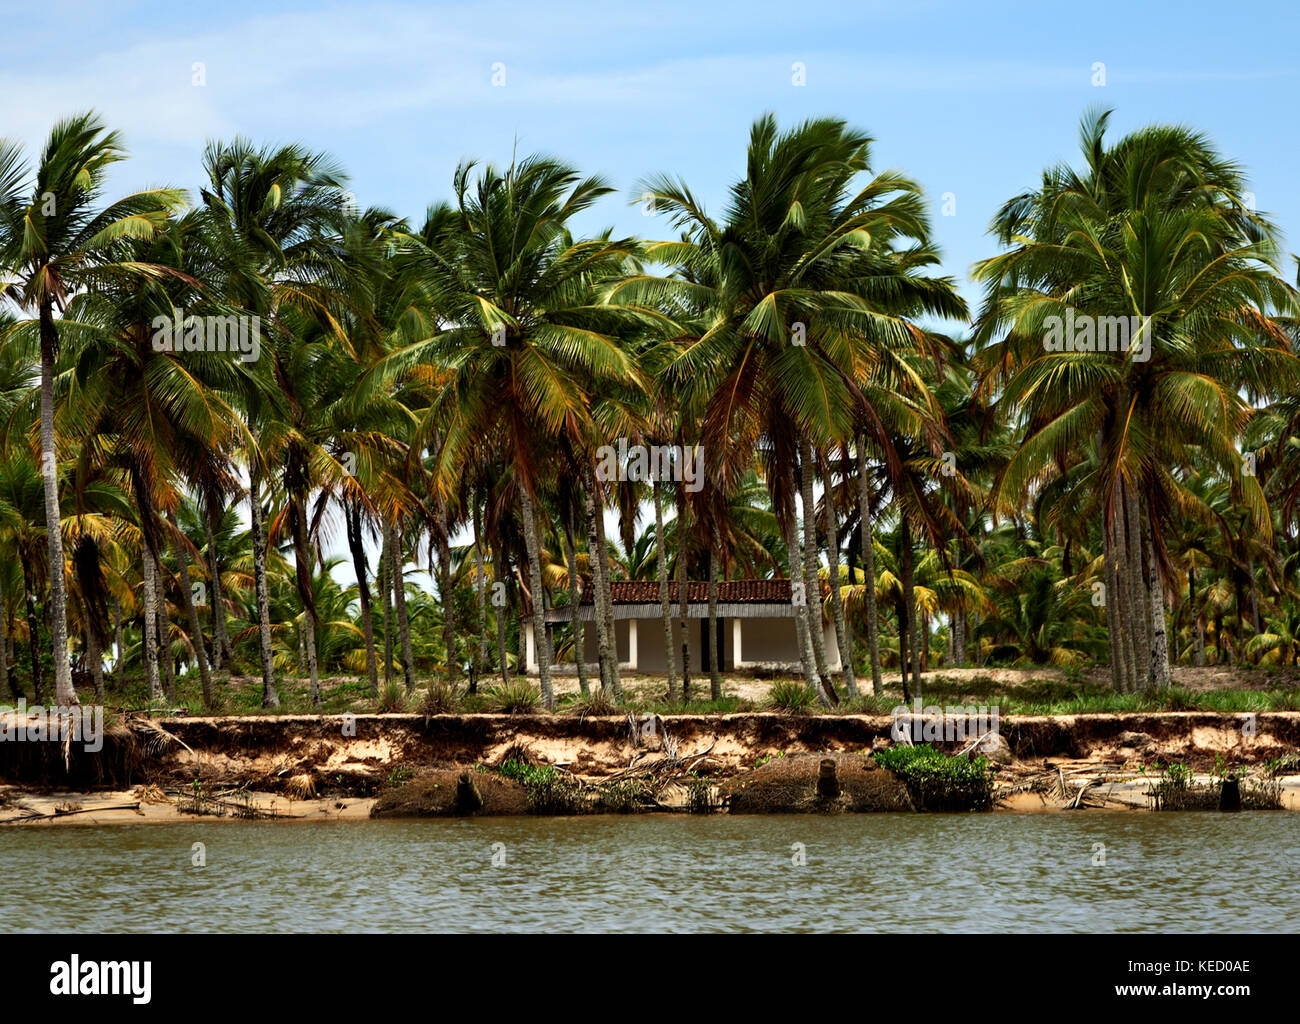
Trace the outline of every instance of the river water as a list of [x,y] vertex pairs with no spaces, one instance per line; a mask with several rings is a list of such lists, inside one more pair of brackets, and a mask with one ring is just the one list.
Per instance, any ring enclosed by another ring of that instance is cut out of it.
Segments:
[[153,932],[226,931],[587,931],[684,932],[707,931],[1300,931],[1300,814],[1266,813],[1115,813],[791,816],[662,816],[293,823],[214,822],[136,825],[0,828],[0,929],[7,931]]

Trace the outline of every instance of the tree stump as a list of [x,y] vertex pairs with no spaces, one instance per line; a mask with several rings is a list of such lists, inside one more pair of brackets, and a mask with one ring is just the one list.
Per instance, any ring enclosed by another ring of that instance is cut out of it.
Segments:
[[483,798],[474,783],[469,772],[462,772],[458,779],[454,807],[456,815],[468,815],[474,813],[483,807]]
[[827,799],[839,796],[840,789],[836,775],[836,761],[831,758],[823,758],[820,763],[817,785],[817,794],[819,798]]

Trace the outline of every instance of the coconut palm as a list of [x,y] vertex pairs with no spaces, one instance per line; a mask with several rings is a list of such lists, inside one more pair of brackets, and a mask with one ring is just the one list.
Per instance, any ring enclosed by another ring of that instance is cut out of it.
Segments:
[[[1167,539],[1176,510],[1190,500],[1177,472],[1201,458],[1230,480],[1255,532],[1272,533],[1264,495],[1255,477],[1243,475],[1236,442],[1251,413],[1251,401],[1296,380],[1299,364],[1271,314],[1293,308],[1295,294],[1278,276],[1275,230],[1267,218],[1247,208],[1241,171],[1218,154],[1204,136],[1180,127],[1144,127],[1109,146],[1105,135],[1109,112],[1093,112],[1081,122],[1082,170],[1060,165],[1045,171],[1040,187],[1007,202],[994,220],[994,232],[1008,251],[981,263],[976,273],[989,287],[978,329],[987,384],[998,388],[1005,415],[1023,425],[1024,439],[997,480],[998,494],[1017,497],[1071,453],[1092,449],[1097,463],[1089,505],[1079,511],[1104,521],[1109,626],[1128,649],[1128,658],[1111,659],[1116,689],[1167,685],[1169,674],[1164,594],[1173,574]],[[1048,333],[1079,315],[1078,342],[1096,348],[1086,331],[1107,317],[1138,325],[1127,351],[1069,351]]]
[[57,569],[50,576],[50,622],[57,704],[65,705],[78,703],[71,681],[58,485],[54,382],[59,336],[56,313],[62,313],[79,290],[96,288],[121,277],[157,275],[158,269],[132,261],[123,250],[128,240],[152,238],[183,200],[183,193],[169,189],[147,190],[104,204],[103,191],[108,168],[126,157],[120,136],[106,128],[96,113],[88,112],[57,122],[48,137],[33,174],[28,173],[19,146],[0,142],[0,268],[7,296],[36,318],[40,340],[40,444],[49,564]]
[[[682,240],[648,245],[646,257],[677,267],[675,277],[634,276],[612,292],[624,300],[666,303],[681,325],[680,351],[664,375],[666,385],[683,390],[685,407],[696,410],[709,467],[707,476],[723,495],[733,490],[760,451],[774,507],[785,535],[791,579],[802,582],[797,595],[815,585],[817,542],[810,498],[812,467],[808,448],[851,438],[861,407],[859,387],[871,371],[925,342],[891,299],[891,286],[871,272],[890,262],[884,254],[900,239],[924,240],[927,230],[918,186],[895,172],[882,173],[855,190],[855,177],[868,169],[870,138],[835,119],[811,120],[781,134],[771,114],[755,122],[751,132],[745,177],[734,184],[723,221],[712,220],[686,184],[665,175],[649,179],[641,189],[683,234]],[[834,692],[821,670],[819,602],[808,601],[809,615],[796,618],[805,678],[827,705]],[[960,314],[962,307],[949,282],[940,279],[916,289],[929,292],[932,308]],[[799,543],[795,512],[800,464],[808,467],[803,489],[805,546]]]
[[436,361],[447,370],[446,390],[434,398],[427,415],[428,433],[442,439],[435,460],[437,485],[445,491],[476,447],[501,445],[509,463],[527,555],[528,581],[544,703],[552,708],[551,653],[545,622],[537,505],[546,483],[548,459],[562,442],[582,449],[589,434],[592,388],[605,381],[620,382],[632,377],[636,369],[618,334],[630,323],[626,311],[600,302],[592,282],[604,275],[622,274],[626,261],[638,254],[635,242],[601,237],[575,241],[567,222],[611,190],[599,177],[584,178],[560,161],[536,156],[518,161],[502,172],[488,165],[476,175],[472,164],[461,165],[455,176],[456,205],[430,214],[440,229],[426,231],[425,266],[444,329],[434,339],[409,346],[388,359],[388,370],[407,371],[425,361]]

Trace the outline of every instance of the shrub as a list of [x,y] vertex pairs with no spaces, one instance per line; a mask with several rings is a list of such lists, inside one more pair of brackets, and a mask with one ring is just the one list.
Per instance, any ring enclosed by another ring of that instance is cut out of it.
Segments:
[[897,746],[878,751],[873,755],[876,763],[894,773],[906,786],[916,808],[925,811],[951,811],[988,810],[992,802],[992,775],[986,757],[970,758],[946,755],[927,744],[916,746]]
[[620,710],[602,686],[586,697],[578,696],[570,706],[570,710],[581,717],[611,715],[618,714]]
[[492,711],[510,714],[532,712],[540,702],[540,691],[532,686],[527,680],[517,677],[505,684],[499,684],[488,689],[487,694],[489,707]]
[[378,709],[381,713],[397,713],[405,710],[406,704],[404,690],[399,682],[393,681],[384,686],[379,698]]
[[530,811],[540,814],[573,814],[585,809],[581,783],[572,776],[551,765],[534,765],[514,760],[505,760],[498,771],[502,776],[520,782],[527,791]]
[[795,713],[807,710],[816,699],[814,693],[804,683],[793,680],[780,680],[773,685],[768,696],[768,702],[771,707],[783,711]]
[[455,684],[440,679],[436,680],[431,679],[426,690],[420,709],[422,713],[427,715],[456,713],[460,707],[461,696]]

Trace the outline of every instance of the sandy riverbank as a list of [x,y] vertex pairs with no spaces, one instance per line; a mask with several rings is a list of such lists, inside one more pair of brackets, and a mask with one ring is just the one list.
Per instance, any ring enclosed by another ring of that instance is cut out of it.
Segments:
[[[179,795],[157,803],[141,798],[141,789],[91,792],[57,791],[34,793],[0,788],[0,793],[8,804],[0,809],[0,823],[15,827],[67,827],[249,820],[241,808],[282,823],[341,822],[369,821],[376,797],[356,797],[292,800],[282,794],[250,791],[241,794],[223,814],[197,814],[186,810],[187,799]],[[1004,785],[992,812],[996,813],[1121,813],[1152,810],[1149,780],[1109,778],[1104,770],[1072,776],[1065,800],[1045,792],[1025,791],[1006,794]],[[1300,812],[1300,776],[1282,779],[1282,809]],[[1087,782],[1086,803],[1078,809],[1070,807],[1073,798]],[[1195,776],[1195,783],[1209,784],[1210,776]]]
[[[130,715],[111,724],[97,753],[48,742],[0,743],[0,822],[69,825],[260,817],[289,821],[365,819],[377,796],[431,773],[455,773],[516,758],[553,767],[587,786],[614,780],[685,775],[708,784],[716,804],[729,783],[763,763],[789,755],[861,756],[892,744],[893,718],[881,715],[809,715],[741,713],[656,716],[496,715],[331,715],[147,718]],[[1012,812],[1149,808],[1151,787],[1162,766],[1184,763],[1202,784],[1227,767],[1261,778],[1269,762],[1292,757],[1278,780],[1282,807],[1300,810],[1300,712],[1229,713],[1154,712],[1125,714],[1004,717],[993,757],[999,809]],[[655,799],[662,808],[687,802],[680,778]],[[952,754],[962,742],[938,742]],[[194,813],[196,792],[202,797],[201,815]]]

